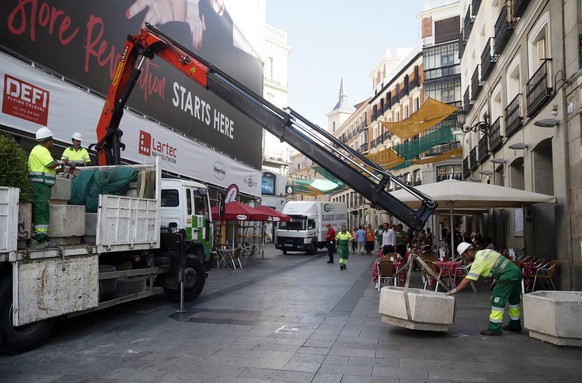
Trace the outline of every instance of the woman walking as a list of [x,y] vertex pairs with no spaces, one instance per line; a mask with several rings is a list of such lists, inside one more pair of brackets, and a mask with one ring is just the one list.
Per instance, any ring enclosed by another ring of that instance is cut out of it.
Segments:
[[351,233],[346,230],[346,225],[342,225],[340,232],[336,234],[336,238],[339,258],[340,268],[341,270],[345,270],[347,268],[347,264],[349,255],[349,244],[351,240],[352,242],[352,237]]

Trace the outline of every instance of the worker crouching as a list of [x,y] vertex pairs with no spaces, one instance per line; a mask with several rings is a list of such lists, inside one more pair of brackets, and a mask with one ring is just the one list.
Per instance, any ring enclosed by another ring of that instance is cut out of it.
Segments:
[[[453,294],[465,288],[471,281],[475,281],[481,276],[492,277],[494,280],[490,301],[491,305],[491,312],[487,329],[480,332],[483,335],[501,335],[503,330],[517,332],[521,332],[522,328],[520,320],[521,313],[520,309],[521,297],[521,281],[523,276],[520,268],[496,251],[488,249],[482,250],[476,252],[471,244],[462,241],[457,248],[458,253],[466,260],[472,264],[467,276],[463,279],[455,289],[451,290],[448,294]],[[509,310],[510,320],[508,325],[503,326],[503,319],[505,307],[509,302]]]

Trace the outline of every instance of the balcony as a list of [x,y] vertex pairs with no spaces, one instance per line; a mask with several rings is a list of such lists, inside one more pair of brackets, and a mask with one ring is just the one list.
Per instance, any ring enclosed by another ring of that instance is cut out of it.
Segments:
[[410,86],[406,85],[401,89],[400,88],[399,95],[399,99],[401,99],[408,95],[409,95],[409,87]]
[[530,3],[530,0],[513,0],[513,17],[521,17]]
[[481,4],[481,0],[473,0],[472,3],[472,15],[475,16],[477,15],[479,9]]
[[359,133],[363,132],[367,130],[367,125],[365,123],[361,123],[357,125],[357,132]]
[[469,162],[471,171],[472,171],[476,170],[478,166],[477,155],[477,147],[473,147],[470,152],[469,157]]
[[471,6],[470,5],[467,9],[463,23],[464,39],[466,41],[468,40],[473,27],[474,22],[474,18],[472,14]]
[[464,36],[465,35],[465,31],[464,29],[460,31],[458,46],[459,46],[458,57],[460,59],[462,58],[464,51],[466,47],[466,43],[467,41]]
[[469,177],[470,176],[469,161],[469,157],[465,157],[463,160],[462,165],[463,178],[465,179]]
[[474,72],[473,73],[471,83],[471,101],[475,101],[480,93],[483,87],[483,85],[481,81],[480,80],[480,65],[477,65]]
[[489,135],[485,134],[479,139],[478,146],[478,158],[480,163],[482,163],[489,158],[488,143],[488,136]]
[[548,83],[548,78],[550,59],[546,59],[526,84],[527,112],[528,117],[532,116],[550,100],[552,93],[552,89]]
[[493,49],[492,45],[493,39],[489,38],[481,55],[481,81],[486,81],[487,80],[497,61],[498,57],[493,53]]
[[359,151],[362,152],[362,153],[367,151],[368,149],[368,143],[363,143],[365,144],[361,144],[359,148]]
[[508,11],[508,7],[507,2],[502,8],[499,16],[495,24],[494,28],[495,44],[494,43],[495,50],[495,54],[499,55],[502,53],[509,39],[513,33],[515,28],[515,24],[513,21],[511,16]]
[[472,99],[470,97],[471,91],[470,93],[471,88],[472,87],[468,86],[464,94],[463,101],[463,109],[467,112],[468,112],[472,109],[473,103]]
[[505,110],[505,115],[506,137],[509,137],[519,130],[522,125],[522,117],[520,114],[520,110],[521,98],[522,94],[520,93],[512,100]]
[[456,149],[461,147],[461,146],[459,142],[450,142],[452,143],[448,143],[435,146],[428,150],[422,153],[423,157],[429,157],[439,155]]
[[414,77],[410,82],[409,87],[410,89],[414,89],[415,87],[419,87],[420,85],[420,79],[417,75],[417,77]]
[[489,131],[489,143],[491,152],[496,152],[501,148],[502,144],[502,140],[503,136],[501,134],[501,125],[500,127],[501,115],[491,125]]

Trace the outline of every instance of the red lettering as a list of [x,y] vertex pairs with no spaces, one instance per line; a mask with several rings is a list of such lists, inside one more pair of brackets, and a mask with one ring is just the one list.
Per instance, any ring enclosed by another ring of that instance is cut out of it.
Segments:
[[26,33],[29,30],[31,42],[36,40],[36,30],[37,24],[42,27],[48,28],[48,34],[53,35],[58,26],[58,35],[59,41],[62,45],[66,46],[74,39],[80,28],[71,29],[71,18],[65,15],[63,11],[50,6],[44,2],[39,5],[39,0],[18,0],[18,5],[10,12],[7,22],[8,29],[12,34],[19,35]]
[[100,67],[103,67],[109,64],[109,68],[110,78],[113,78],[113,73],[115,66],[115,60],[117,56],[115,52],[115,47],[112,46],[107,54],[108,46],[107,41],[101,41],[104,28],[102,19],[91,15],[87,25],[87,36],[85,48],[85,72],[89,72],[91,57],[96,58],[97,62]]

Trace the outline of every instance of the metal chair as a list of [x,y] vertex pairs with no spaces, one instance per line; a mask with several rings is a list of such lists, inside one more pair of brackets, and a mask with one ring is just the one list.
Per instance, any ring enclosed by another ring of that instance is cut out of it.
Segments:
[[240,258],[241,258],[242,248],[239,247],[233,250],[230,254],[230,259],[233,265],[233,268],[236,269],[236,265],[235,261],[238,261],[239,266],[242,270],[242,264]]
[[378,291],[385,285],[389,283],[390,281],[395,280],[395,274],[394,265],[392,261],[387,257],[383,257],[378,259],[377,270],[378,280],[377,287]]
[[538,267],[534,275],[530,275],[534,280],[531,288],[534,292],[536,284],[539,280],[543,287],[548,289],[557,290],[552,280],[554,274],[558,264],[558,260],[552,260],[546,264]]

